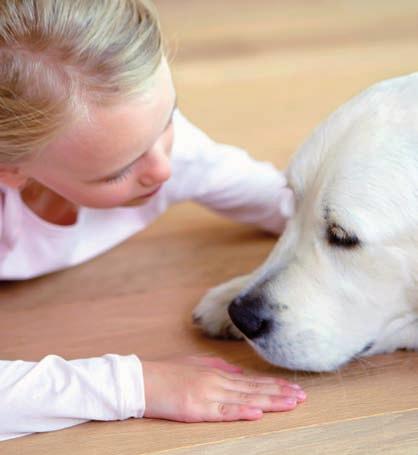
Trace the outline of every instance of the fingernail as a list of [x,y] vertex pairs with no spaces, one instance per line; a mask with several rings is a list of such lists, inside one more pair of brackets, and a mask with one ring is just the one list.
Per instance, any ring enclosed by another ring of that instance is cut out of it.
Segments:
[[302,391],[299,391],[296,395],[297,398],[302,400],[306,399],[307,396],[305,392],[301,390]]
[[289,397],[285,399],[285,403],[292,406],[296,404],[296,399],[294,398]]

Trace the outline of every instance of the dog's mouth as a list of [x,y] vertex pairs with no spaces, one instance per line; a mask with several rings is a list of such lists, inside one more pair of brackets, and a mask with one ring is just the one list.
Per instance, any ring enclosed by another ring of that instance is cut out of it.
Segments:
[[370,342],[366,344],[363,349],[362,348],[359,352],[352,356],[351,360],[355,360],[359,358],[365,354],[372,349],[375,343],[374,342]]
[[360,350],[356,354],[349,356],[343,361],[338,361],[334,360],[327,363],[322,363],[319,365],[315,362],[307,360],[301,363],[295,360],[295,356],[293,354],[285,353],[282,349],[277,349],[277,345],[274,350],[265,337],[261,337],[252,340],[247,338],[247,342],[267,361],[274,365],[292,370],[319,372],[329,372],[336,371],[344,367],[351,362],[358,360],[367,353],[375,346],[376,342],[374,341],[369,342]]

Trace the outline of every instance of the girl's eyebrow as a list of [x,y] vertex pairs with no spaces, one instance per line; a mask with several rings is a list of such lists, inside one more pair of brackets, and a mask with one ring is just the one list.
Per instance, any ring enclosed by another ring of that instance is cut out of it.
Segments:
[[[86,182],[89,183],[96,183],[106,181],[115,178],[131,167],[135,162],[139,160],[142,155],[141,153],[141,155],[132,161],[132,162],[120,169],[107,176],[96,179],[92,181]],[[177,103],[177,98],[176,98],[168,121],[163,130],[164,131],[166,130],[172,121],[173,117],[174,114],[178,106]]]

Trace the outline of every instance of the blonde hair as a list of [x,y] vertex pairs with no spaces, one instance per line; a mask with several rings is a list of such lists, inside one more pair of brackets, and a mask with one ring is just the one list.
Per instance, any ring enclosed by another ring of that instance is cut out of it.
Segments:
[[10,164],[23,161],[48,143],[69,124],[86,112],[88,105],[109,105],[145,91],[161,63],[164,53],[158,17],[154,5],[148,0],[0,0],[0,164]]

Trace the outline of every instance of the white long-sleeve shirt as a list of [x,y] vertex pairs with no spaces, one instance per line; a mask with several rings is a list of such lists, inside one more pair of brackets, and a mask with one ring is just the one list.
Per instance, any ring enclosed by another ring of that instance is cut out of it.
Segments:
[[[172,154],[172,176],[159,192],[143,206],[102,209],[80,208],[75,224],[68,226],[54,225],[40,218],[23,203],[19,191],[0,184],[0,280],[18,280],[31,278],[80,264],[106,251],[146,227],[171,205],[182,201],[193,200],[237,221],[253,224],[275,233],[281,232],[291,205],[291,195],[284,176],[272,164],[254,161],[243,151],[235,147],[215,143],[177,111],[174,116],[174,140]],[[49,355],[37,363],[18,360],[0,361],[0,441],[32,433],[62,429],[90,420],[121,420],[133,417],[142,417],[145,410],[144,386],[141,362],[136,355],[124,356],[108,354],[102,357],[67,361],[57,355]]]

